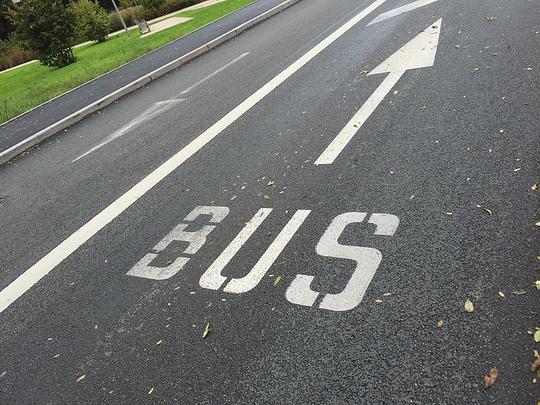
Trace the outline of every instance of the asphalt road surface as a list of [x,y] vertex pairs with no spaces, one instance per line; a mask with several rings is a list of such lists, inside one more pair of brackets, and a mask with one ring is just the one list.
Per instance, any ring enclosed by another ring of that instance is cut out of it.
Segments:
[[[533,185],[539,183],[540,9],[538,1],[440,0],[367,24],[408,1],[305,0],[83,121],[0,169],[0,403],[358,404],[537,404],[540,392],[530,365],[539,346],[531,335],[540,326],[538,292],[533,283],[539,278],[539,193]],[[485,388],[484,377],[495,367],[498,376],[491,388]]]

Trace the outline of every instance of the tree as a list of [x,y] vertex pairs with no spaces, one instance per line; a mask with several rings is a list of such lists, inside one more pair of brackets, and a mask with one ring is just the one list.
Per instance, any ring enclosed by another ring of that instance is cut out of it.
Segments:
[[63,0],[25,0],[18,4],[11,16],[12,22],[16,28],[16,34],[26,49],[34,52],[43,65],[54,67],[62,67],[74,62],[75,58],[71,48],[74,43],[75,23],[73,12],[65,5]]
[[75,17],[75,32],[78,40],[82,41],[95,41],[102,42],[106,40],[111,26],[108,16],[104,9],[96,2],[89,0],[78,0],[71,4],[71,9]]
[[150,10],[156,10],[163,4],[164,0],[140,0],[139,2],[145,9]]
[[9,35],[13,30],[13,28],[9,22],[7,16],[8,8],[13,4],[11,0],[0,0],[0,39],[7,39]]

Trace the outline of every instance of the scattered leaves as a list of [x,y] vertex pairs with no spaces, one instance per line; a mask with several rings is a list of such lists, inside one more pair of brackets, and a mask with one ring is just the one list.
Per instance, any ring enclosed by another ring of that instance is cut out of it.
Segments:
[[496,381],[498,375],[498,371],[497,368],[492,368],[486,376],[484,376],[484,385],[486,389],[490,388]]
[[84,374],[80,376],[79,376],[76,381],[77,382],[79,382],[85,379],[86,375]]
[[273,285],[276,286],[278,285],[276,284],[279,284],[282,278],[281,276],[277,276],[274,281]]
[[471,300],[467,298],[464,304],[464,308],[466,312],[472,313],[474,310],[474,306]]
[[207,337],[210,332],[210,324],[211,323],[207,322],[205,329],[202,335],[202,337],[203,339]]

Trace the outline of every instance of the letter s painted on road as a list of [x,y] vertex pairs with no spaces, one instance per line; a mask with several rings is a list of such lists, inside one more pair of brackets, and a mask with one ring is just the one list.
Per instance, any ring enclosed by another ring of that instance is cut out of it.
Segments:
[[[343,245],[337,242],[339,238],[349,224],[363,222],[368,214],[359,212],[351,212],[338,215],[326,230],[316,246],[316,251],[320,256],[354,260],[356,264],[356,268],[343,291],[337,294],[326,294],[320,303],[319,308],[335,311],[346,311],[355,308],[361,301],[382,259],[381,251],[373,248]],[[289,302],[306,306],[312,306],[321,293],[310,289],[314,276],[298,274],[286,291],[286,297]],[[374,213],[370,216],[369,223],[376,225],[375,235],[393,236],[399,225],[399,218],[391,214]]]

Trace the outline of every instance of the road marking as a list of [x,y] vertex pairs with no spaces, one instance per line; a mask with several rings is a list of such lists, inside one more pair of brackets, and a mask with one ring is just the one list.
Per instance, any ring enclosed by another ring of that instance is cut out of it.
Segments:
[[[208,225],[202,226],[198,231],[185,231],[190,224],[186,223],[180,223],[172,230],[157,244],[153,248],[154,252],[146,254],[141,260],[134,265],[127,275],[155,280],[166,280],[177,274],[189,261],[190,257],[179,256],[164,267],[151,266],[152,261],[158,257],[159,253],[166,249],[170,244],[176,241],[188,242],[188,246],[184,250],[182,254],[195,255],[206,242],[208,235],[215,229],[216,225]],[[208,222],[218,224],[229,214],[230,210],[228,207],[207,206],[198,206],[189,214],[184,219],[184,221],[193,221],[198,217],[202,215],[210,215],[211,217]]]
[[[320,239],[316,247],[316,251],[320,256],[351,260],[356,262],[356,267],[345,287],[339,294],[325,294],[318,308],[335,311],[348,311],[359,305],[372,279],[382,260],[382,255],[379,250],[372,248],[346,245],[342,245],[338,241],[348,225],[354,223],[362,223],[366,217],[368,213],[356,212],[348,212],[335,217]],[[302,274],[298,274],[287,289],[286,298],[289,302],[310,307],[314,305],[320,293],[312,289],[311,285],[315,277]],[[399,218],[391,214],[377,214],[370,215],[369,223],[376,225],[375,235],[393,236],[399,225]]]
[[228,278],[221,275],[222,271],[230,261],[253,234],[273,210],[269,208],[261,208],[254,216],[244,227],[240,232],[218,257],[201,277],[199,283],[201,287],[208,289],[218,290]]
[[420,7],[436,2],[438,0],[419,0],[394,9],[383,13],[378,16],[373,20],[367,24],[369,26],[376,23],[389,19],[393,17],[413,10]]
[[182,91],[180,94],[183,95],[188,93],[197,87],[223,71],[246,56],[250,54],[250,52],[245,52],[245,53],[239,56],[223,66],[204,78],[194,84],[188,88]]
[[276,88],[351,29],[379,6],[386,0],[376,0],[298,59],[201,134],[144,178],[43,257],[0,292],[0,313],[2,312],[65,259],[103,228],[128,208],[157,184],[231,125]]
[[328,165],[333,163],[337,157],[359,130],[405,72],[407,70],[432,66],[434,62],[436,53],[442,19],[439,20],[419,34],[369,73],[369,75],[384,73],[389,73],[388,75],[353,117],[340,132],[315,162],[314,165]]
[[296,233],[311,211],[309,210],[298,210],[293,216],[247,275],[241,278],[231,280],[224,289],[225,292],[238,294],[247,292],[254,288],[258,284],[292,238]]
[[145,123],[147,121],[167,111],[179,103],[186,100],[182,99],[172,99],[155,103],[154,105],[145,111],[138,117],[122,127],[109,136],[102,142],[76,158],[70,163],[73,163],[106,145],[116,139],[121,137],[129,132]]

